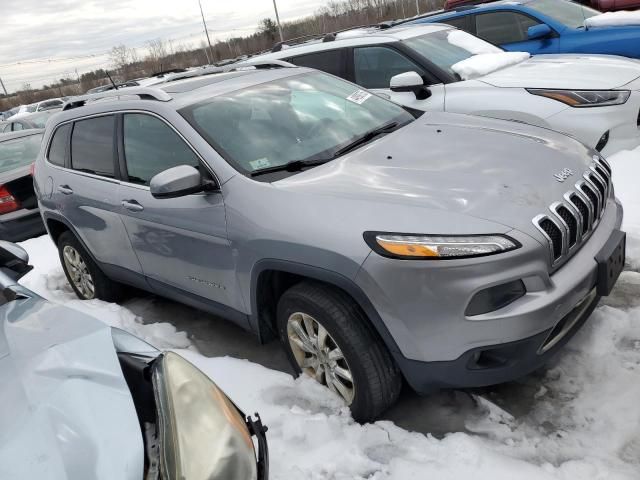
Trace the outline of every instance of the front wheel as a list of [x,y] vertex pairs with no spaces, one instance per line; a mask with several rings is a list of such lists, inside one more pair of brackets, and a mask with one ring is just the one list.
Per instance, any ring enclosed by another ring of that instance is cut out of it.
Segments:
[[355,420],[361,422],[373,420],[396,401],[402,385],[401,375],[386,347],[373,329],[368,320],[357,304],[342,291],[319,283],[304,281],[292,287],[282,295],[278,305],[278,327],[281,341],[292,365],[297,374],[305,373],[341,397],[350,408]]

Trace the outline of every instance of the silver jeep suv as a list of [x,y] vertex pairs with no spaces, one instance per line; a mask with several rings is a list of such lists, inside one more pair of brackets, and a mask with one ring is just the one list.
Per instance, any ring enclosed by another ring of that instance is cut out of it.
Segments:
[[373,419],[397,399],[403,379],[421,394],[438,388],[488,385],[522,376],[542,365],[580,328],[602,296],[610,292],[624,263],[625,236],[619,229],[623,213],[613,194],[610,165],[595,152],[567,136],[518,123],[441,113],[418,115],[335,77],[314,70],[282,66],[209,73],[169,83],[159,89],[135,88],[73,99],[48,125],[35,170],[35,185],[46,228],[58,247],[66,276],[80,298],[116,300],[127,284],[218,314],[259,335],[263,342],[278,336],[297,373],[306,372],[345,399],[357,421]]

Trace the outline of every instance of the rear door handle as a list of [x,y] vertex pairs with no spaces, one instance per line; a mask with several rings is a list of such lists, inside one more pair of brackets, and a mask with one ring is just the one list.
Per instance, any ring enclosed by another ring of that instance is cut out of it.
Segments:
[[123,200],[121,203],[123,207],[130,211],[135,212],[139,212],[144,210],[144,207],[135,200]]
[[67,185],[59,185],[58,187],[58,191],[63,194],[65,195],[69,195],[73,194],[73,190]]

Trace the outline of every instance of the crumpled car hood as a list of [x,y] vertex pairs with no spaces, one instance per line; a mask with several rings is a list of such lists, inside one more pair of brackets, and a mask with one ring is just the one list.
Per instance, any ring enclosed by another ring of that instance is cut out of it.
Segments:
[[143,479],[144,455],[142,438],[133,402],[125,381],[114,349],[109,326],[85,314],[36,297],[12,302],[0,307],[0,414],[0,478],[10,480],[89,480],[139,480]]

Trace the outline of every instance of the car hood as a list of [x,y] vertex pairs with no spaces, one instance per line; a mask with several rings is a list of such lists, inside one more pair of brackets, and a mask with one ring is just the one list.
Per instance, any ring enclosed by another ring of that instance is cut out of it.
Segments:
[[614,89],[622,86],[640,77],[640,61],[623,57],[599,55],[562,54],[564,55],[537,55],[516,65],[502,69],[479,78],[476,80],[498,87],[545,88],[570,89]]
[[[296,191],[300,203],[306,195],[330,196],[324,201],[315,199],[316,208],[351,209],[354,223],[371,225],[380,230],[431,233],[504,233],[511,229],[517,229],[539,240],[544,241],[532,223],[533,217],[547,211],[550,204],[561,199],[587,168],[592,159],[591,151],[576,140],[553,131],[513,122],[446,113],[431,113],[423,115],[412,124],[381,138],[350,154],[323,165],[274,183],[277,188]],[[553,176],[567,167],[576,173],[562,184]],[[353,200],[352,204],[342,201],[335,202],[336,197]],[[484,225],[472,219],[487,221]]]
[[14,301],[0,307],[0,406],[0,479],[44,478],[52,480],[108,479],[140,480],[144,475],[144,455],[141,434],[134,405],[120,368],[111,337],[110,327],[83,313],[33,297]]

